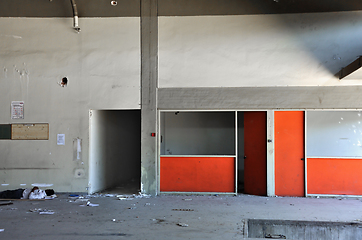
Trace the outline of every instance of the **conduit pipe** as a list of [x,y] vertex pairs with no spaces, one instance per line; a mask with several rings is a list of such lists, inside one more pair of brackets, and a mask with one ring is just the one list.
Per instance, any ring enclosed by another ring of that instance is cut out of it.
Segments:
[[74,30],[78,33],[81,31],[79,26],[78,25],[78,14],[77,7],[75,1],[76,0],[71,0],[72,7],[73,11],[73,26]]

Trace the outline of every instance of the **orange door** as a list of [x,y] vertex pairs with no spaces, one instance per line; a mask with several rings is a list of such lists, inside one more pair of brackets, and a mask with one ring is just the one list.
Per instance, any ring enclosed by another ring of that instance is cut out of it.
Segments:
[[304,111],[275,111],[274,115],[275,149],[275,194],[278,196],[304,196],[304,145]]
[[267,153],[266,145],[267,137],[267,127],[266,118],[267,120],[266,112],[244,112],[244,151],[245,155],[244,166],[244,192],[248,194],[258,195],[262,196],[266,196],[267,190],[267,186],[266,177],[267,171],[266,167]]

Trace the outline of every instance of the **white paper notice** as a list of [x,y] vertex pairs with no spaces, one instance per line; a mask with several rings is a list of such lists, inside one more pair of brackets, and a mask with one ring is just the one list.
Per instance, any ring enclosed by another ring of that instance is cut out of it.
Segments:
[[12,101],[11,104],[11,119],[24,119],[24,102],[22,101]]
[[65,145],[65,134],[57,134],[57,145]]

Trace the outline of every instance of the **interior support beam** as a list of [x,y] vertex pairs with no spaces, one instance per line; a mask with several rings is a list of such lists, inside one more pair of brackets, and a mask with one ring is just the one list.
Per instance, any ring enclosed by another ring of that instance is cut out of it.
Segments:
[[338,76],[340,80],[344,78],[354,72],[360,68],[361,68],[362,61],[362,57],[360,57],[345,67],[340,70],[341,71],[337,73],[337,77]]
[[147,194],[156,195],[157,193],[156,168],[157,150],[157,137],[151,136],[152,133],[157,133],[157,112],[156,108],[157,100],[158,59],[158,28],[157,5],[157,0],[141,0],[141,192]]

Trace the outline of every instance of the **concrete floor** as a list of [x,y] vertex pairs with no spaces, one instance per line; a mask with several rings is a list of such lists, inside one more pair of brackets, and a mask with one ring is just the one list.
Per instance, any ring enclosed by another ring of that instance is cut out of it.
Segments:
[[[104,239],[190,239],[244,239],[244,219],[268,219],[322,221],[357,222],[362,221],[362,202],[358,199],[334,199],[262,197],[241,194],[237,196],[225,196],[221,195],[215,196],[159,196],[155,197],[139,196],[130,200],[120,200],[114,195],[96,194],[91,196],[83,195],[93,204],[99,204],[99,206],[81,206],[87,203],[75,198],[70,199],[68,194],[58,194],[58,198],[51,200],[34,201],[26,200],[15,200],[12,205],[0,206],[0,229],[4,229],[0,234],[0,239],[75,239],[79,240]],[[54,211],[54,214],[38,214],[45,209]]]

